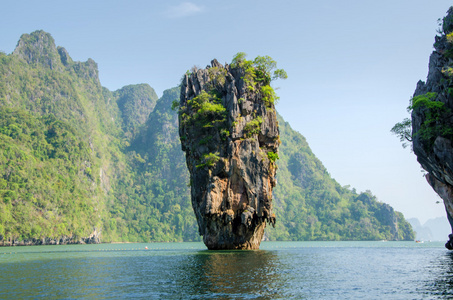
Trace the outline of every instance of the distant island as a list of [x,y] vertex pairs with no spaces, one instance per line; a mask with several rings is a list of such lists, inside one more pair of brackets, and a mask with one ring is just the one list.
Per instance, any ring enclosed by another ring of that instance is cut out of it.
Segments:
[[422,224],[417,218],[411,218],[407,220],[411,225],[414,231],[416,236],[416,240],[421,241],[444,241],[448,236],[451,232],[451,228],[447,218],[445,217],[439,217],[428,220]]
[[[51,34],[40,30],[21,36],[15,50],[10,54],[0,53],[0,201],[0,246],[23,245],[115,242],[181,241],[201,241],[190,198],[190,178],[178,133],[178,113],[172,109],[172,104],[180,99],[180,86],[167,89],[160,98],[148,84],[129,85],[112,92],[101,85],[96,62],[89,58],[86,62],[74,62],[65,48],[56,46]],[[414,240],[414,234],[410,225],[401,214],[388,205],[377,200],[370,191],[360,193],[337,183],[311,151],[306,140],[278,115],[280,145],[276,164],[278,170],[273,191],[273,213],[275,217],[275,229],[268,225],[262,237],[267,240]]]

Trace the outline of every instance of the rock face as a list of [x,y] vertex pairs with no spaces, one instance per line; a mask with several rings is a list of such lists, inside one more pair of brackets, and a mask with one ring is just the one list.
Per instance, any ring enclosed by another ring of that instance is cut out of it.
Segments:
[[[436,36],[434,47],[435,51],[431,54],[429,64],[429,71],[426,82],[419,81],[412,100],[412,127],[413,149],[418,161],[427,172],[426,179],[439,196],[443,199],[450,224],[453,226],[453,141],[453,46],[453,7],[451,7],[443,21],[442,32],[440,36]],[[450,240],[445,246],[453,250],[453,235],[450,235]]]
[[274,105],[266,92],[270,82],[270,77],[264,78],[255,77],[254,69],[247,69],[240,66],[221,65],[214,59],[206,69],[195,70],[190,74],[186,74],[182,82],[179,115],[179,132],[183,150],[186,154],[186,162],[190,175],[192,205],[198,221],[199,231],[208,249],[258,249],[267,223],[275,224],[275,218],[272,212],[272,190],[275,184],[277,150],[280,142],[278,125]]
[[[18,56],[25,60],[29,64],[37,64],[43,66],[47,68],[61,70],[62,68],[60,62],[60,55],[55,45],[55,42],[51,35],[41,30],[33,32],[32,34],[23,34],[18,42],[16,47],[13,53]],[[61,53],[66,56],[66,62],[69,56],[67,52],[62,48]]]

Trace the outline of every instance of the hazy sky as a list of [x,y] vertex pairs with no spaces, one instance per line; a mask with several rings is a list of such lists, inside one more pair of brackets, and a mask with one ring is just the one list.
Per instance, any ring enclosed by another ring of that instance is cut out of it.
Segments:
[[293,128],[305,136],[314,153],[324,164],[332,176],[342,185],[349,185],[360,191],[370,190],[380,201],[388,203],[408,218],[417,217],[423,222],[432,217],[445,216],[443,204],[436,204],[440,199],[427,184],[414,154],[402,148],[398,139],[390,133],[391,126],[408,116],[406,109],[418,80],[425,80],[428,72],[428,62],[438,25],[437,20],[444,16],[452,2],[445,0],[386,0],[270,1],[266,0],[192,1],[26,1],[16,0],[3,2],[0,23],[0,50],[9,53],[13,51],[21,34],[42,29],[52,34],[57,45],[65,47],[74,60],[85,61],[90,57],[98,63],[101,83],[112,91],[128,84],[149,83],[161,95],[164,90],[178,85],[182,75],[193,66],[205,67],[215,57],[222,63],[230,61],[236,52],[246,52],[251,60],[258,55],[269,55],[278,62],[278,67],[287,70],[289,79],[275,82],[280,98],[277,110]]

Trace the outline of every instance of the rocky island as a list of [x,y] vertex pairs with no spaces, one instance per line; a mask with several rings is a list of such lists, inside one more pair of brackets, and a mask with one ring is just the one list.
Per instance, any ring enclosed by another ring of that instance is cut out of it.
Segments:
[[[274,90],[270,86],[271,72],[275,64],[270,57],[259,57],[252,62],[245,60],[244,55],[240,53],[235,58],[232,64],[223,66],[215,59],[204,69],[194,69],[192,73],[185,75],[182,82],[179,109],[179,132],[183,151],[185,151],[187,165],[190,175],[192,205],[196,215],[200,234],[208,249],[258,249],[267,223],[275,224],[275,216],[272,212],[272,190],[276,183],[276,161],[280,142],[278,125],[274,102],[276,98]],[[287,77],[283,70],[275,70],[274,77]]]

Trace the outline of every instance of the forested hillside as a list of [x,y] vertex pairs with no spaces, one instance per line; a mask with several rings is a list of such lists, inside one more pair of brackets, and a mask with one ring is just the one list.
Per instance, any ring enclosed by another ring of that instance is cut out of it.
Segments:
[[275,209],[278,221],[275,230],[268,230],[268,234],[271,239],[314,240],[377,240],[381,239],[396,240],[402,240],[413,239],[413,234],[410,226],[400,212],[395,212],[392,207],[387,204],[377,201],[376,197],[369,191],[358,194],[354,189],[340,186],[330,175],[323,165],[311,151],[307,142],[301,134],[295,131],[279,116],[279,124],[282,144],[280,148],[278,165],[279,169],[277,175],[278,183],[274,191]]
[[[114,241],[186,241],[199,240],[195,217],[190,203],[189,178],[178,135],[177,113],[171,110],[173,100],[179,99],[179,87],[168,89],[159,100],[153,89],[147,84],[131,85],[112,92],[100,85],[96,63],[90,59],[86,62],[74,62],[64,48],[56,46],[50,34],[40,31],[22,35],[13,54],[0,53],[0,245],[79,242]],[[266,237],[272,240],[340,240],[413,239],[413,232],[403,216],[384,203],[379,202],[369,192],[358,194],[353,190],[342,187],[332,179],[322,164],[313,154],[303,136],[296,132],[280,117],[280,137],[282,142],[279,153],[277,183],[274,193],[274,208],[277,218],[276,228],[266,228]]]

